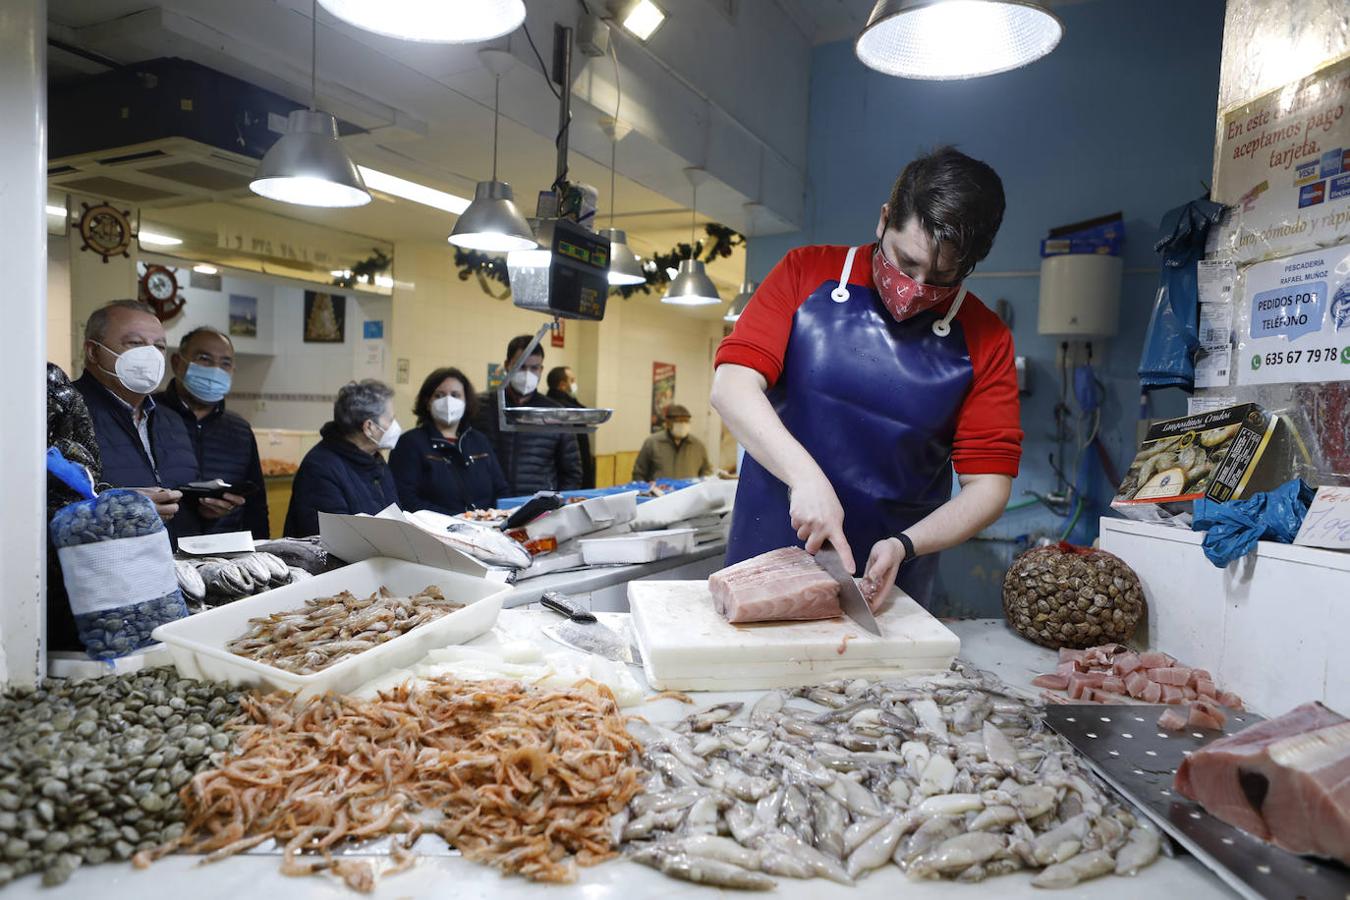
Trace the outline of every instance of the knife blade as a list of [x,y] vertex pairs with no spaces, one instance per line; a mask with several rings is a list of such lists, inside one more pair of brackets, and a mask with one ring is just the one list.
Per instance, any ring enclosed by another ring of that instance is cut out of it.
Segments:
[[859,626],[877,636],[881,636],[881,631],[868,603],[862,594],[851,574],[846,571],[836,550],[831,547],[823,547],[817,552],[815,559],[830,576],[834,578],[840,589],[840,601],[843,612]]
[[567,647],[585,653],[599,655],[613,661],[633,664],[634,659],[629,641],[608,626],[600,623],[594,615],[569,597],[550,591],[541,598],[541,605],[566,617],[566,621],[545,627],[543,631],[546,636]]

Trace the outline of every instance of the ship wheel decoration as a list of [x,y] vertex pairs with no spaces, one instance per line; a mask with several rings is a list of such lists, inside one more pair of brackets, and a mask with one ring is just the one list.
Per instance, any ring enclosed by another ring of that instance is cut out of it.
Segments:
[[100,255],[104,263],[108,262],[110,257],[118,255],[130,257],[128,250],[132,237],[128,210],[120,210],[106,202],[93,206],[82,202],[83,211],[77,226],[83,241],[82,250],[91,250]]
[[140,299],[149,305],[161,321],[165,322],[177,315],[185,305],[185,300],[179,293],[180,287],[173,269],[157,264],[149,264],[140,280]]

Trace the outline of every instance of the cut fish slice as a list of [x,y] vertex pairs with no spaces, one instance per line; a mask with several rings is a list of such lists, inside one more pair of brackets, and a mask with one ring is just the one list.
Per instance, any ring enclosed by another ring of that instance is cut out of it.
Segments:
[[733,623],[786,620],[806,620],[839,617],[841,613],[838,583],[804,550],[796,546],[768,552],[720,570],[709,577],[708,583],[717,611]]

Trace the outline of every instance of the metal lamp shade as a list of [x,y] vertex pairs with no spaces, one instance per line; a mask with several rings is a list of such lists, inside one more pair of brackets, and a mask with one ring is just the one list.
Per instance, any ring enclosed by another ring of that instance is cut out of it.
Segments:
[[491,40],[516,30],[526,18],[524,0],[318,0],[324,7],[335,16],[361,29],[386,36],[407,40],[436,43],[476,43]]
[[625,231],[611,228],[603,230],[599,233],[610,240],[610,262],[608,280],[611,286],[628,286],[645,283],[646,278],[638,258],[627,245]]
[[484,252],[506,252],[536,248],[538,244],[528,223],[514,203],[513,192],[509,184],[501,181],[483,181],[476,185],[474,200],[459,218],[448,238],[449,242],[463,248]]
[[878,0],[855,44],[856,55],[866,66],[888,75],[924,80],[956,80],[995,74],[1024,66],[1050,53],[1062,38],[1063,26],[1056,16],[1030,0]]
[[724,317],[724,321],[733,322],[737,321],[745,309],[758,286],[756,282],[746,281],[741,286],[740,291],[733,300]]
[[250,184],[252,192],[267,198],[297,205],[332,208],[361,206],[371,201],[371,197],[356,166],[339,142],[336,120],[332,115],[314,110],[298,109],[288,115],[288,132],[275,142],[262,159]]
[[715,286],[707,275],[704,263],[696,259],[685,259],[680,262],[676,276],[670,283],[667,292],[662,299],[662,303],[692,306],[717,304],[722,302]]

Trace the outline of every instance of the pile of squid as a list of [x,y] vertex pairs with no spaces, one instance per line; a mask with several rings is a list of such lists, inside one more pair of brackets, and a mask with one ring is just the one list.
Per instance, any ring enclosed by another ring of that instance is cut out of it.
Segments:
[[1132,875],[1155,860],[1161,849],[1161,834],[1133,814],[1078,763],[1072,747],[1044,727],[1039,709],[982,672],[960,670],[874,682],[859,679],[764,696],[746,715],[740,703],[720,704],[686,718],[672,728],[636,721],[628,727],[643,743],[643,762],[650,771],[644,791],[612,825],[627,857],[677,878],[729,888],[765,890],[775,887],[773,876],[828,879],[846,885],[892,863],[913,879],[952,878],[969,883],[1021,870],[1039,870],[1032,883],[1042,888],[1065,888],[1105,874]]
[[[219,766],[200,772],[180,791],[188,825],[180,838],[132,860],[140,867],[171,851],[206,854],[206,863],[250,849],[270,839],[284,846],[282,873],[296,876],[328,871],[356,890],[372,891],[377,874],[390,875],[414,864],[410,849],[423,832],[437,834],[466,857],[537,881],[574,881],[577,865],[592,865],[614,855],[608,822],[642,789],[637,743],[628,733],[610,690],[594,683],[567,690],[544,690],[505,680],[468,682],[444,678],[404,684],[367,701],[332,694],[306,701],[284,693],[245,696],[234,750]],[[360,842],[398,834],[389,866],[380,873],[372,861],[334,855],[347,842]]]

